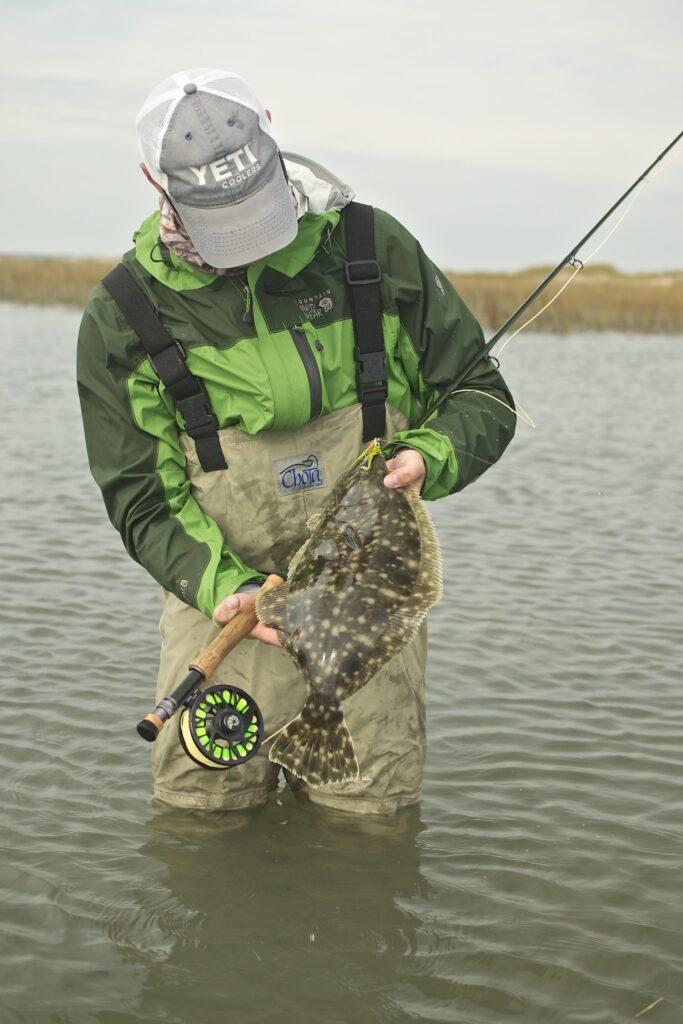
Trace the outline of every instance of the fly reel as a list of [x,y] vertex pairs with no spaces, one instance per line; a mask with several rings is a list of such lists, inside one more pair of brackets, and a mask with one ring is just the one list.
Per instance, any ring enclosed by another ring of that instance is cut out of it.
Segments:
[[255,755],[263,738],[263,720],[258,706],[248,694],[236,687],[215,685],[206,689],[196,691],[189,696],[179,718],[179,737],[185,751],[192,761],[204,767],[212,769],[229,769],[245,762]]

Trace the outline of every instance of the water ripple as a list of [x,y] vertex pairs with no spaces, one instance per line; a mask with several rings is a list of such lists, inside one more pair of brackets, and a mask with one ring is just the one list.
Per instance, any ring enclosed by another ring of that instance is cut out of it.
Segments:
[[[505,363],[508,380],[539,426],[535,433],[522,427],[502,465],[457,497],[432,507],[444,548],[447,596],[432,614],[428,693],[430,743],[421,808],[390,822],[358,821],[316,811],[284,790],[259,815],[205,816],[152,806],[147,750],[132,727],[148,709],[156,668],[160,596],[143,571],[127,558],[88,476],[72,374],[77,318],[69,311],[5,306],[0,407],[5,423],[14,500],[2,503],[0,545],[7,598],[2,611],[3,662],[6,667],[0,750],[0,875],[3,1024],[185,1024],[248,1015],[253,1024],[321,1019],[328,1024],[423,1021],[492,1024],[515,1018],[533,1024],[621,1024],[651,1004],[647,1024],[673,1024],[683,1019],[682,787],[681,594],[683,551],[678,543],[683,429],[675,386],[683,368],[681,339],[601,337],[597,356],[594,339],[526,337]],[[26,365],[42,366],[42,373],[26,377]],[[648,398],[658,394],[656,423]]]

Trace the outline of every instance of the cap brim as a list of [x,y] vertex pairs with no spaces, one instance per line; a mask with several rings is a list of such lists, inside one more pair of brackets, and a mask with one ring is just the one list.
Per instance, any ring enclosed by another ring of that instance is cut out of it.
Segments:
[[219,269],[237,267],[252,263],[285,247],[296,237],[298,225],[293,196],[278,160],[271,179],[254,194],[243,200],[219,207],[203,208],[175,202],[175,206],[185,228],[198,253],[208,265]]

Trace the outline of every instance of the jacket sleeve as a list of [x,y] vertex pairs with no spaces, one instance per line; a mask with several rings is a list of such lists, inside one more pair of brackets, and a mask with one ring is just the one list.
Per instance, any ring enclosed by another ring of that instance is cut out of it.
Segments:
[[92,294],[85,309],[79,333],[77,355],[77,381],[90,469],[102,493],[109,518],[120,534],[127,551],[165,588],[209,617],[220,600],[251,579],[263,578],[259,572],[249,568],[226,546],[217,524],[203,513],[192,496],[173,406],[161,397],[157,379],[137,337],[101,284]]
[[[428,258],[419,244],[405,228],[384,212],[377,210],[378,259],[389,271],[389,294],[384,297],[390,308],[398,313],[402,329],[407,335],[417,357],[416,368],[406,368],[416,400],[411,422],[418,422],[425,411],[458,379],[485,344],[482,330],[475,318],[448,280]],[[462,489],[477,478],[498,460],[513,437],[516,424],[513,399],[494,361],[487,356],[478,362],[459,385],[457,393],[446,400],[424,426],[401,431],[395,435],[393,444],[414,447],[423,457],[428,470],[422,496],[435,499]]]

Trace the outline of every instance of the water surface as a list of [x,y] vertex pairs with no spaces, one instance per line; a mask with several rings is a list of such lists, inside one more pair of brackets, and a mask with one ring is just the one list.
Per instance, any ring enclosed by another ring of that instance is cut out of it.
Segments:
[[681,389],[683,339],[602,335],[564,338],[524,334],[506,349],[503,370],[516,396],[537,422],[535,432],[523,425],[502,463],[461,495],[432,505],[446,557],[446,595],[433,612],[428,688],[430,744],[422,803],[391,821],[359,820],[318,810],[281,790],[263,811],[246,816],[170,811],[152,803],[148,748],[133,731],[154,693],[160,602],[156,585],[126,556],[87,471],[73,378],[77,315],[71,311],[2,306],[0,412],[7,440],[1,513],[3,704],[0,720],[0,901],[0,1003],[2,1024],[194,1024],[243,1020],[281,1024],[427,1021],[463,1024],[599,1024],[641,1019],[651,1024],[680,1024],[683,1015],[681,579],[680,512],[683,502]]

